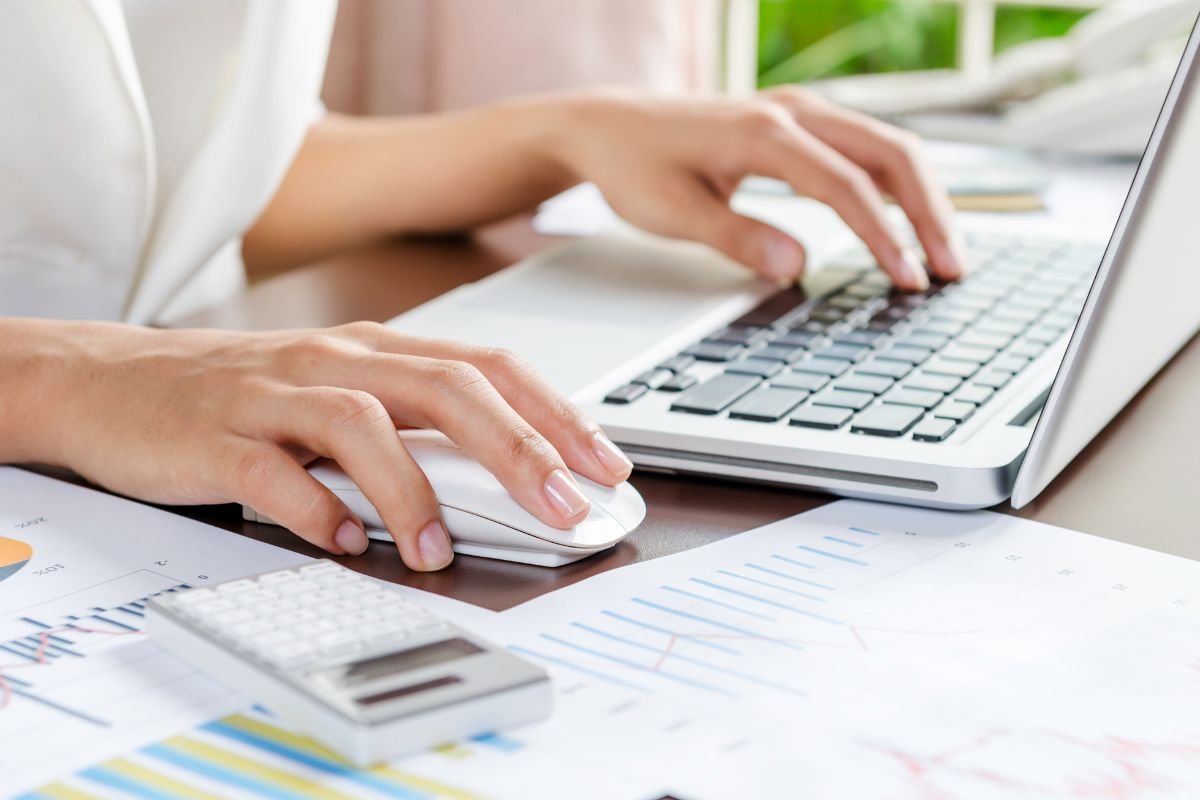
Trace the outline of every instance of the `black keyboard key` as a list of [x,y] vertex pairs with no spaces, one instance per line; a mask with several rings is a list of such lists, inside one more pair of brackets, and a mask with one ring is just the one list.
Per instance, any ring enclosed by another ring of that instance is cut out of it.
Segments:
[[840,376],[851,366],[849,362],[835,359],[819,358],[810,358],[793,364],[793,371],[814,373],[834,377]]
[[669,359],[656,367],[656,369],[664,369],[676,373],[682,372],[692,366],[695,362],[695,357],[684,355],[680,355]]
[[701,361],[714,362],[726,362],[732,360],[744,352],[745,348],[739,345],[734,344],[711,342],[700,342],[682,353]]
[[898,361],[881,360],[877,357],[855,368],[857,373],[882,376],[898,379],[902,378],[912,370],[912,365],[906,362]]
[[814,396],[812,404],[820,406],[830,406],[851,409],[857,411],[863,409],[875,399],[874,395],[869,393],[843,390],[836,388],[830,388]]
[[671,410],[704,415],[716,415],[731,405],[762,382],[760,378],[752,376],[723,374],[714,377],[686,392],[671,405]]
[[781,362],[785,364],[791,364],[803,357],[806,351],[803,347],[795,347],[773,344],[752,353],[755,359]]
[[909,406],[893,405],[881,405],[869,409],[857,415],[851,426],[851,432],[868,435],[895,438],[903,435],[915,425],[925,413],[923,409]]
[[784,366],[781,362],[761,359],[755,357],[731,363],[727,366],[725,371],[730,374],[751,375],[763,378],[770,378],[782,371]]
[[817,357],[837,359],[852,362],[856,362],[862,359],[866,354],[870,352],[870,348],[861,345],[843,344],[831,344],[813,351],[813,355]]
[[675,375],[663,385],[659,387],[659,391],[670,392],[681,392],[691,388],[697,383],[697,378],[692,375],[684,373],[680,373]]
[[910,346],[922,348],[930,350],[937,350],[943,347],[950,341],[950,337],[941,334],[937,334],[930,332],[919,332],[915,331],[897,339],[896,344],[900,346]]
[[760,422],[777,422],[794,409],[808,397],[808,392],[804,391],[778,388],[765,388],[753,392],[744,397],[732,406],[729,413],[731,418]]
[[958,361],[965,361],[980,365],[985,363],[993,358],[997,351],[993,349],[966,346],[957,342],[953,342],[939,353],[940,357]]
[[768,298],[754,309],[744,315],[733,323],[737,326],[752,327],[770,327],[808,301],[808,295],[798,286],[782,290]]
[[978,406],[986,402],[995,392],[994,388],[974,384],[964,387],[954,394],[953,399],[958,401],[972,404]]
[[924,348],[896,345],[878,353],[876,358],[891,361],[901,361],[913,365],[919,365],[928,359],[932,354],[931,350]]
[[675,375],[669,370],[656,369],[641,374],[633,379],[632,383],[643,385],[651,389],[659,389]]
[[939,392],[943,394],[949,394],[961,384],[962,379],[954,376],[929,374],[922,372],[908,377],[904,382],[905,388]]
[[631,383],[620,387],[614,390],[607,395],[604,400],[605,403],[622,405],[630,403],[644,395],[649,391],[647,387],[643,385]]
[[957,340],[961,345],[983,348],[998,351],[1008,346],[1013,337],[1011,336],[992,333],[987,333],[973,329],[962,334]]
[[706,341],[719,342],[737,344],[748,347],[758,343],[767,338],[770,332],[768,328],[733,325],[725,328],[707,337]]
[[788,372],[777,376],[771,380],[771,385],[775,387],[816,392],[830,382],[829,376],[813,373]]
[[847,293],[843,292],[823,302],[826,306],[839,309],[845,311],[854,311],[861,307],[865,302],[863,298]]
[[852,411],[844,408],[813,406],[806,405],[797,409],[791,414],[789,421],[791,425],[826,430],[836,430],[842,427],[853,415]]
[[970,377],[979,370],[979,364],[967,361],[949,360],[938,357],[931,360],[923,365],[923,370],[929,374],[949,375],[965,379]]
[[894,383],[893,378],[855,373],[839,378],[834,385],[835,388],[858,392],[866,392],[876,395],[881,394],[889,389]]
[[928,410],[939,404],[945,396],[939,392],[902,388],[898,388],[882,398],[884,403],[917,407]]
[[784,335],[778,337],[771,341],[772,346],[805,347],[811,344],[816,340],[821,338],[821,334],[817,332],[802,330],[793,330]]
[[933,417],[922,420],[913,430],[913,439],[920,442],[939,443],[945,441],[958,425],[952,420]]
[[966,325],[962,323],[943,320],[939,321],[929,320],[924,323],[916,330],[920,332],[925,332],[938,334],[950,337],[954,337],[960,334]]
[[837,335],[833,340],[834,344],[855,345],[867,347],[873,347],[886,337],[886,334],[878,331],[862,330],[855,330]]
[[972,404],[951,400],[947,400],[933,411],[935,417],[952,420],[958,423],[964,422],[973,415],[977,407]]

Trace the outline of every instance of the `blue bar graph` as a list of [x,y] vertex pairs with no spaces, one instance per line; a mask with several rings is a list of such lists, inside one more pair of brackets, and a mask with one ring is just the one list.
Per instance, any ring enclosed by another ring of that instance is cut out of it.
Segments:
[[778,554],[774,554],[770,558],[784,562],[807,569],[817,569],[815,565],[800,561]]
[[864,547],[865,546],[861,543],[833,536],[824,536],[823,539],[832,542],[856,548]]
[[839,626],[840,622],[829,617],[801,608],[757,595],[753,593],[740,590],[700,578],[691,578],[693,582],[713,589],[749,599],[770,606],[786,610]]
[[772,622],[777,622],[776,618],[772,617],[735,605],[704,596],[696,593],[670,586],[662,586],[662,590],[731,610],[740,612],[746,615],[754,617],[761,620]]
[[799,645],[785,640],[775,639],[757,632],[739,626],[721,622],[695,613],[674,608],[641,598],[635,597],[632,602],[675,616],[706,624],[718,629],[730,631],[746,638],[773,643],[791,649],[804,649]]
[[610,610],[600,612],[607,616],[633,626],[670,636],[676,636],[681,639],[685,639],[695,644],[709,649],[716,650],[734,655],[741,655],[739,651],[724,644],[714,642],[694,635],[684,634],[629,617]]
[[727,570],[718,570],[720,574],[740,580],[773,589],[817,602],[827,602],[827,598],[796,590],[788,587],[775,584],[768,581],[744,575]]
[[654,675],[673,682],[721,695],[730,696],[734,695],[729,690],[715,686],[661,669],[657,669],[626,659],[572,642],[550,634],[542,633],[541,638],[567,648],[647,674]]
[[589,676],[629,689],[648,694],[653,694],[652,690],[647,688],[616,677],[608,673],[582,665],[568,659],[552,656],[520,646],[509,646],[509,650],[514,653],[545,662],[558,665]]
[[868,566],[867,562],[825,550],[805,545],[798,545],[796,548],[810,553],[826,557],[831,559],[864,567]]
[[878,536],[882,535],[877,532],[869,530],[859,527],[851,527],[847,530],[857,533],[873,536]]
[[747,563],[743,566],[749,568],[812,587],[832,591],[834,587],[804,578],[788,574],[778,570],[751,563]]

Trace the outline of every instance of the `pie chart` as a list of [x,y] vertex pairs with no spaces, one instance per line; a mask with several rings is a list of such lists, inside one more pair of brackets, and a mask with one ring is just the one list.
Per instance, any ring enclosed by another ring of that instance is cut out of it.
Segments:
[[0,582],[18,572],[28,561],[32,555],[32,548],[24,542],[13,539],[0,537]]

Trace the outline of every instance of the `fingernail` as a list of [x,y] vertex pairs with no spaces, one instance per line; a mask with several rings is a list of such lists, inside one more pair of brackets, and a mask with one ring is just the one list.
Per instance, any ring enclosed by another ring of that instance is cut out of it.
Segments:
[[946,279],[956,280],[962,276],[964,269],[963,261],[952,246],[940,242],[932,244],[928,248],[929,258],[939,266],[938,273]]
[[798,243],[784,234],[773,233],[768,236],[765,247],[765,271],[768,276],[782,282],[790,282],[798,279],[804,267],[804,258],[803,251]]
[[588,510],[590,503],[573,479],[561,470],[555,470],[546,481],[544,488],[545,493],[552,506],[566,519],[573,518]]
[[339,527],[335,533],[334,540],[338,547],[348,554],[353,555],[359,555],[367,550],[369,542],[365,532],[361,525],[354,520],[346,519]]
[[593,437],[593,451],[601,466],[611,473],[624,475],[629,473],[632,469],[632,463],[618,447],[601,432],[596,432]]
[[453,552],[449,536],[440,521],[434,520],[429,523],[423,528],[418,537],[418,547],[423,563],[424,569],[429,571],[441,569],[448,565],[453,559]]
[[906,248],[903,253],[904,268],[910,278],[910,284],[908,288],[918,291],[923,291],[929,288],[930,284],[927,272],[922,264],[913,252]]

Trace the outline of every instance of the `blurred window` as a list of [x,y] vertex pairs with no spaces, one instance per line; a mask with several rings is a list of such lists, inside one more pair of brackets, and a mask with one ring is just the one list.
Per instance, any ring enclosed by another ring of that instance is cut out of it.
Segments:
[[757,73],[759,86],[808,81],[844,75],[956,67],[972,73],[986,70],[994,54],[1012,45],[1040,37],[1061,36],[1090,11],[1105,4],[1106,0],[727,0],[734,7],[742,2],[757,5]]

